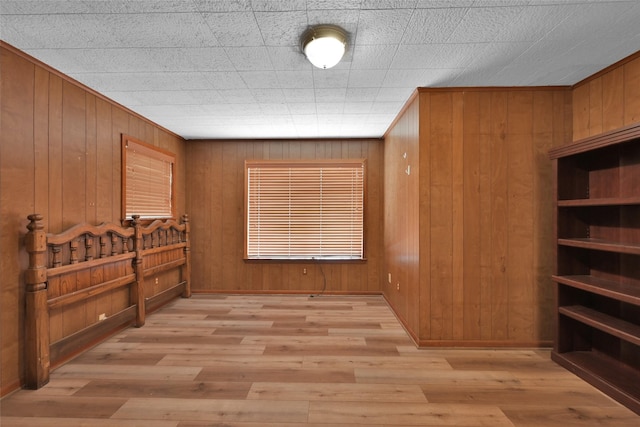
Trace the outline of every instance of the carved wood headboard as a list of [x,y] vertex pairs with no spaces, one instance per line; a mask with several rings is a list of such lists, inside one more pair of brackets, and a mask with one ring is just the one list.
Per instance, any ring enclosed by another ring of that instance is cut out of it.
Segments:
[[[51,367],[60,364],[123,327],[133,324],[138,327],[144,326],[146,312],[180,295],[190,297],[190,229],[187,215],[183,216],[180,223],[174,220],[157,220],[146,226],[134,215],[131,227],[124,227],[111,223],[104,223],[100,225],[78,224],[59,234],[46,234],[40,214],[33,214],[28,217],[30,221],[25,241],[26,249],[29,255],[29,267],[25,273],[26,295],[25,322],[25,358],[26,372],[25,387],[39,388],[48,382]],[[169,279],[179,278],[163,289],[151,285],[149,278],[158,276],[173,270],[178,270]]]

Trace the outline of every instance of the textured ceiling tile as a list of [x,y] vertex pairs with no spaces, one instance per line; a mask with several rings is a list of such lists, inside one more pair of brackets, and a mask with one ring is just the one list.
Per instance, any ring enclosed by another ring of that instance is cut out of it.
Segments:
[[[482,7],[480,8],[489,7],[496,7],[513,6],[517,6],[526,5],[530,4],[530,0],[477,0],[473,3],[473,7]],[[558,0],[550,0],[550,2],[558,3]]]
[[348,9],[359,9],[360,7],[361,0],[307,0],[307,10],[325,10]]
[[388,120],[394,118],[388,114],[371,114],[366,117],[365,121],[366,123],[377,124],[381,124],[385,125],[391,122]]
[[371,113],[376,114],[395,114],[399,111],[399,107],[401,107],[398,102],[378,102],[373,105],[371,109]]
[[410,86],[412,87],[396,88],[397,87],[380,88],[376,96],[375,101],[378,102],[390,102],[394,101],[398,102],[403,103],[408,100],[413,91],[415,90],[416,86]]
[[399,47],[390,68],[393,69],[412,69],[435,68],[463,68],[476,56],[480,55],[486,46],[483,44],[468,43],[470,44],[438,44],[416,45],[404,45]]
[[204,12],[226,12],[247,11],[251,11],[251,0],[191,0],[195,5],[198,10]]
[[456,8],[454,9],[418,9],[414,11],[402,41],[406,44],[413,44],[446,42],[458,26],[468,10],[464,8]]
[[348,102],[364,102],[375,101],[378,94],[379,89],[377,87],[369,88],[355,88],[349,87],[346,92],[345,101]]
[[219,90],[219,93],[222,95],[226,102],[233,104],[242,103],[250,103],[256,101],[253,97],[252,92],[248,89],[231,89],[227,90]]
[[412,9],[417,5],[417,0],[362,0],[361,7],[362,10],[373,9]]
[[142,92],[127,91],[123,92],[102,92],[102,95],[123,105],[127,105],[129,109],[136,107],[143,105],[153,105],[156,103],[150,102],[146,102],[145,100],[147,92]]
[[292,115],[292,119],[295,124],[304,126],[307,125],[313,125],[317,124],[317,118],[315,114],[302,114],[298,115]]
[[168,51],[171,55],[177,58],[183,69],[189,70],[212,71],[230,71],[234,69],[234,65],[230,60],[225,49],[217,47],[201,47],[196,48],[173,48]]
[[266,47],[271,60],[274,70],[310,70],[311,66],[298,46],[289,46],[285,47]]
[[2,0],[0,3],[0,13],[17,14],[42,14],[91,13],[139,13],[152,12],[156,13],[163,12],[174,12],[195,11],[195,5],[191,2],[187,2],[179,0],[166,0],[162,1],[152,0],[138,0],[134,1],[126,0],[117,0],[103,1],[92,0],[88,1],[68,0]]
[[400,42],[411,17],[412,13],[412,9],[400,9],[398,10],[364,10],[360,12],[358,25],[357,42],[359,44],[371,45],[388,44],[396,44]]
[[100,72],[111,69],[117,63],[117,72],[164,72],[197,71],[225,71],[234,70],[233,66],[226,56],[225,51],[221,48],[117,48],[113,49],[39,49],[29,50],[30,54],[53,66],[61,66],[70,73],[77,72]]
[[239,73],[248,88],[279,88],[279,83],[277,75],[274,71],[245,71]]
[[290,110],[292,115],[299,115],[316,114],[316,106],[315,102],[299,102],[301,103],[296,102],[291,105]]
[[346,88],[316,88],[315,91],[315,98],[316,102],[344,102],[346,94]]
[[[338,116],[343,114],[344,107],[344,103],[340,103],[338,102],[334,103],[330,102],[316,102],[316,108],[318,115],[330,116],[334,115]],[[342,119],[340,117],[340,122]]]
[[515,19],[509,21],[503,22],[502,28],[496,36],[495,41],[508,41],[512,42],[523,41],[536,41],[543,37],[575,12],[575,8],[579,9],[580,5],[560,4],[554,4],[552,5],[525,7]]
[[[472,6],[477,3],[481,2],[477,0],[418,0],[416,4],[416,8],[464,8]],[[504,2],[510,0],[497,0]]]
[[246,84],[239,74],[235,72],[207,72],[202,74],[206,80],[210,83],[211,87],[218,89],[237,89],[246,88]]
[[265,11],[269,12],[280,11],[293,11],[297,10],[302,11],[306,10],[306,0],[252,0],[252,9],[255,11]]
[[333,69],[329,70],[314,70],[313,75],[313,87],[318,88],[346,88],[348,82],[349,74],[349,70],[338,70]]
[[349,36],[356,33],[360,12],[357,10],[309,10],[307,13],[308,21],[308,25],[330,24],[337,25],[341,27],[348,32]]
[[282,89],[252,89],[251,92],[254,99],[259,103],[285,103],[287,100],[284,93]]
[[180,105],[215,103],[224,101],[218,92],[213,90],[200,90],[198,91],[169,91],[111,92],[103,93],[107,96],[115,100],[130,99],[126,104],[133,105],[167,105],[169,106],[173,104]]
[[277,103],[272,102],[268,103],[263,103],[259,104],[262,114],[269,116],[280,115],[289,115],[289,106],[285,103]]
[[259,29],[266,46],[299,46],[301,36],[307,28],[307,16],[305,10],[296,10],[296,11],[273,13],[275,12],[256,12],[255,16]]
[[[20,40],[20,48],[24,49],[35,48],[83,48],[115,46],[117,41],[116,35],[111,32],[104,32],[101,27],[103,26],[97,18],[103,15],[2,15],[2,38],[9,41],[18,38],[23,34],[28,34],[25,38]],[[66,31],[59,31],[60,28],[66,28]]]
[[353,114],[358,115],[367,114],[372,111],[373,106],[373,102],[344,102],[343,114]]
[[527,42],[514,43],[501,43],[485,44],[478,48],[476,55],[473,56],[463,72],[463,74],[472,74],[484,70],[498,70],[506,66],[521,56],[530,48],[532,44]]
[[[560,58],[555,60],[568,65],[572,65],[579,69],[581,66],[585,65],[589,67],[588,69],[593,71],[588,74],[592,74],[604,68],[609,64],[613,63],[635,52],[633,52],[624,47],[620,46],[620,39],[617,37],[612,38],[606,37],[590,42],[583,42],[572,49]],[[590,57],[589,53],[593,51],[594,49],[600,51],[608,53],[602,56],[601,60],[597,61]]]
[[[204,24],[199,14],[162,14],[79,14],[57,15],[25,15],[3,16],[3,39],[5,30],[11,33],[22,33],[27,32],[31,35],[29,44],[20,47],[25,48],[52,48],[56,47],[73,48],[157,47],[215,46],[219,43]],[[59,28],[66,28],[61,32]]]
[[[101,15],[113,19],[109,20],[104,20],[110,24],[103,31],[108,32],[113,32],[117,35],[117,39],[121,46],[148,47],[184,47],[217,46],[218,42],[199,13],[175,13],[171,14],[161,13],[153,13],[149,14]],[[98,15],[98,22],[105,22],[100,17]]]
[[383,70],[389,68],[396,53],[398,46],[396,45],[359,45],[359,44],[352,48],[351,69],[379,69]]
[[262,46],[264,42],[254,15],[252,12],[232,12],[228,13],[209,13],[205,14],[205,20],[209,28],[222,46]]
[[280,85],[283,88],[289,89],[302,88],[313,88],[313,74],[311,69],[304,71],[276,71]]
[[348,88],[361,87],[379,87],[383,82],[385,78],[387,70],[353,70],[349,73]]
[[617,20],[619,16],[623,15],[632,10],[635,3],[621,2],[615,2],[613,3],[593,3],[573,6],[573,12],[562,23],[547,34],[547,38],[555,40],[578,40],[591,39],[594,34],[600,34],[607,31]]
[[235,68],[239,71],[264,70],[274,70],[267,48],[263,46],[261,47],[238,47],[225,49],[228,56]]
[[208,90],[213,89],[207,79],[200,73],[180,72],[174,73],[170,72],[156,73],[122,73],[114,72],[112,73],[75,73],[70,76],[74,78],[90,87],[102,92],[122,91],[161,90]]
[[453,78],[461,71],[457,69],[423,69],[409,70],[404,69],[400,70],[389,70],[386,76],[383,84],[385,88],[404,87],[424,87],[436,85],[442,78]]
[[[625,39],[628,42],[630,38],[640,34],[640,25],[638,25],[638,16],[640,16],[640,2],[635,2],[635,6],[624,13],[620,14],[614,22],[603,31],[603,36],[609,38],[616,37],[620,38],[620,42],[624,43]],[[635,46],[639,46],[636,43]]]
[[522,7],[507,7],[475,8],[469,8],[460,23],[447,40],[450,43],[460,43],[471,42],[475,43],[494,41],[502,30],[506,21],[508,23],[516,19],[523,9]]
[[298,89],[291,89],[287,88],[282,90],[283,94],[285,98],[286,102],[293,103],[310,102],[314,101],[315,97],[315,93],[314,89],[310,88]]

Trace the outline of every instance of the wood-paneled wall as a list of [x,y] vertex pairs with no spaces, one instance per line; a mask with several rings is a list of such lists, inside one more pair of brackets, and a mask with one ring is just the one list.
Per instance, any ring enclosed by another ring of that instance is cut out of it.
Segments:
[[[381,140],[344,140],[207,141],[187,141],[187,210],[191,211],[192,237],[192,287],[194,292],[294,292],[317,293],[322,291],[326,276],[326,291],[333,293],[363,293],[380,292],[379,283],[382,259],[382,182],[383,144]],[[327,263],[243,261],[244,230],[244,161],[266,159],[337,159],[342,158],[367,158],[367,183],[365,225],[366,262]]]
[[629,125],[640,122],[640,51],[573,86],[573,142],[578,140]]
[[[0,283],[0,362],[2,394],[17,387],[23,375],[22,356],[23,334],[24,287],[23,272],[28,264],[23,240],[26,233],[27,215],[36,212],[44,215],[45,229],[51,232],[60,232],[72,225],[84,221],[96,224],[103,222],[121,222],[121,172],[120,139],[123,132],[177,154],[176,187],[177,212],[184,213],[185,197],[184,141],[179,137],[157,126],[6,44],[0,42],[1,95],[0,118],[0,219],[0,269],[2,276]],[[112,302],[102,299],[96,309],[108,312]]]
[[[571,93],[567,88],[497,89],[421,89],[387,135],[385,144],[385,194],[398,194],[385,200],[385,238],[386,274],[391,273],[392,282],[383,286],[384,293],[420,345],[537,345],[552,340],[552,286],[550,280],[552,268],[552,233],[551,164],[546,157],[548,149],[571,139]],[[411,167],[411,175],[405,174],[408,163]]]
[[429,255],[420,251],[419,241],[425,237],[422,233],[428,231],[428,227],[420,227],[419,218],[419,209],[424,208],[419,190],[420,168],[419,156],[428,152],[427,147],[419,150],[419,100],[416,93],[407,104],[403,112],[385,138],[384,163],[384,245],[385,261],[381,287],[386,297],[396,313],[406,324],[407,328],[414,336],[416,340],[419,329],[420,300],[419,277],[420,256]]

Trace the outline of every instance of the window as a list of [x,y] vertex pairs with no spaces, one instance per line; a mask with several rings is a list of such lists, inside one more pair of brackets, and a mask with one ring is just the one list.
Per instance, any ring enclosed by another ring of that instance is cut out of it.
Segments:
[[122,134],[122,200],[123,218],[128,219],[135,215],[139,215],[143,219],[166,218],[175,218],[173,210],[173,170],[176,155]]
[[340,161],[245,161],[245,216],[245,259],[336,259],[343,260],[364,259],[363,217],[364,209],[365,165],[364,160],[344,160]]

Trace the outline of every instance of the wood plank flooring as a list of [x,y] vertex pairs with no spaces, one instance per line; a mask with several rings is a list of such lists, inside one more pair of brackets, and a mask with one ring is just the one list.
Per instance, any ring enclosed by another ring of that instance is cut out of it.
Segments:
[[194,295],[191,299],[179,299],[148,317],[145,327],[127,329],[54,371],[49,384],[38,391],[21,390],[0,401],[0,426],[102,426],[187,427],[222,426],[232,427],[361,426],[518,426],[640,426],[640,417],[549,360],[549,350],[527,349],[416,349],[382,297]]

